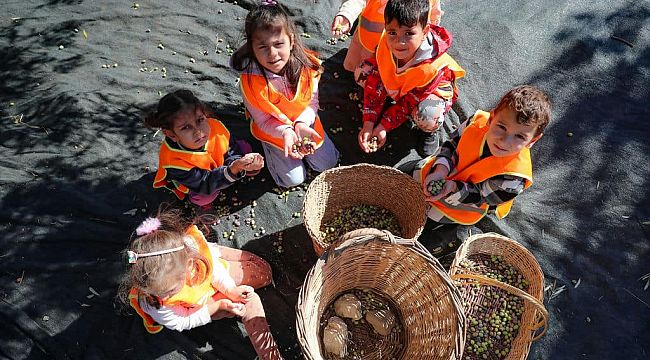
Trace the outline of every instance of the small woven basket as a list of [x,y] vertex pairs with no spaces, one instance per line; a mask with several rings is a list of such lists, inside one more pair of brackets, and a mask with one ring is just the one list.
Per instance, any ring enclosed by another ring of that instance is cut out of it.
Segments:
[[[497,287],[524,300],[524,308],[521,316],[519,332],[513,340],[508,354],[504,359],[511,360],[524,360],[528,355],[531,344],[545,333],[547,328],[548,313],[543,304],[544,276],[539,264],[531,252],[517,242],[504,236],[494,233],[486,233],[470,236],[458,249],[449,271],[451,277],[459,287],[477,283],[483,285]],[[471,256],[480,254],[500,256],[507,263],[514,267],[528,283],[528,290],[524,291],[518,288],[505,283],[468,270],[460,265],[462,261]],[[480,311],[485,311],[484,307],[480,305],[483,301],[482,292],[477,296],[470,296],[467,291],[463,296],[463,303],[468,317]]]
[[324,253],[307,275],[298,297],[296,322],[298,338],[306,360],[325,360],[321,338],[321,316],[331,303],[341,295],[354,289],[370,289],[391,303],[403,336],[387,336],[381,339],[359,339],[357,334],[352,334],[355,342],[369,345],[363,349],[363,360],[385,359],[452,360],[461,358],[465,340],[465,319],[459,292],[440,263],[417,241],[403,239],[393,236],[390,232],[373,229],[362,229],[346,233]]
[[387,209],[396,217],[401,229],[401,238],[416,240],[422,231],[426,220],[426,203],[421,186],[411,177],[391,167],[366,164],[355,164],[357,165],[339,167],[330,169],[318,175],[311,183],[305,195],[302,210],[303,218],[306,229],[311,238],[315,252],[319,257],[329,245],[324,241],[326,233],[321,230],[321,225],[327,222],[337,215],[339,210],[358,205],[364,204],[377,206]]

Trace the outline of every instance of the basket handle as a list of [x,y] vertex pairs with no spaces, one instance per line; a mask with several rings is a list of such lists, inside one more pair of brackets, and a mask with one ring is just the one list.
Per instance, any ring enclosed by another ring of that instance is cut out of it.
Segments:
[[[537,333],[533,336],[532,341],[535,341],[545,334],[548,327],[548,312],[540,301],[526,292],[513,286],[491,278],[485,276],[473,274],[464,274],[458,273],[451,276],[452,280],[467,279],[474,280],[481,284],[485,284],[497,287],[513,295],[517,296],[526,300],[535,306],[537,313],[538,322],[528,329]],[[543,330],[539,331],[540,327]]]
[[[394,244],[398,244],[408,246],[413,246],[416,241],[412,239],[404,239],[396,236],[389,231],[385,230],[381,230],[374,228],[360,228],[346,233],[340,237],[340,241],[344,242],[348,240],[360,237],[365,237],[370,236],[375,238],[379,237],[380,239]],[[362,240],[365,241],[366,239]]]

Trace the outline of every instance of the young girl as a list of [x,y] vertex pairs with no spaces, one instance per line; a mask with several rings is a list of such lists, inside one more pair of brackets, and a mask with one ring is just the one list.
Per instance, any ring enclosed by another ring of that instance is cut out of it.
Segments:
[[[149,128],[161,128],[165,137],[160,148],[158,169],[153,184],[154,188],[166,187],[175,193],[181,201],[187,194],[192,203],[205,207],[212,203],[221,190],[229,186],[246,175],[255,175],[264,165],[264,158],[259,154],[250,152],[250,149],[242,149],[241,142],[235,142],[230,137],[230,133],[220,121],[210,117],[208,108],[188,90],[178,90],[164,96],[158,103],[157,110],[149,114],[145,119],[145,123]],[[243,152],[249,152],[242,156]]]
[[251,118],[251,133],[262,142],[269,171],[277,184],[284,187],[299,185],[305,180],[306,172],[303,160],[313,169],[320,172],[335,166],[338,160],[338,151],[326,134],[317,113],[318,109],[318,83],[321,72],[320,61],[303,47],[296,33],[296,28],[283,7],[273,0],[266,0],[261,5],[250,11],[246,18],[245,25],[246,43],[231,57],[231,67],[241,72],[240,85],[245,105]]
[[[384,29],[384,9],[388,0],[346,0],[342,4],[334,18],[331,25],[331,34],[337,36],[348,33],[351,29],[353,22],[358,18],[359,22],[356,30],[351,40],[343,65],[346,70],[353,72],[362,61],[373,56],[381,35]],[[441,9],[439,0],[429,0],[430,6],[429,20],[431,25],[439,25],[441,17],[444,13]]]
[[176,209],[158,212],[157,217],[147,219],[135,230],[138,237],[133,240],[126,251],[130,268],[120,287],[120,298],[131,305],[142,318],[146,331],[157,334],[164,327],[180,331],[200,326],[225,317],[241,317],[254,348],[260,359],[282,359],[268,326],[260,299],[254,290],[268,285],[272,279],[270,265],[254,254],[208,242],[195,224],[185,228],[180,221],[180,214]]

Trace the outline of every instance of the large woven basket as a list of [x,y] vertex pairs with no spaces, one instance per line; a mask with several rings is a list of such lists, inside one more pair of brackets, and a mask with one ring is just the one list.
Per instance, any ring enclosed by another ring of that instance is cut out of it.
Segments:
[[305,195],[302,212],[305,226],[311,238],[315,252],[319,257],[329,245],[324,241],[326,233],[321,230],[321,225],[336,216],[340,209],[363,204],[378,206],[389,210],[396,218],[400,226],[402,238],[414,240],[420,235],[426,221],[426,204],[423,192],[420,185],[410,176],[390,167],[367,164],[355,164],[357,165],[339,167],[330,169],[318,175],[311,183]]
[[[505,359],[510,360],[522,360],[527,358],[532,342],[544,334],[547,328],[548,313],[543,304],[544,276],[539,264],[533,255],[524,247],[517,242],[504,236],[494,233],[472,235],[460,246],[450,268],[450,276],[459,287],[477,283],[489,287],[497,287],[524,300],[524,308],[520,321],[521,325],[517,335],[512,342],[510,350]],[[499,256],[518,271],[528,283],[528,291],[523,291],[518,288],[480,274],[472,273],[460,265],[462,261],[473,255],[479,254]],[[480,311],[485,311],[481,304],[483,300],[483,293],[472,296],[467,292],[462,296],[467,316],[473,315]]]
[[344,235],[323,254],[308,274],[299,294],[297,306],[297,329],[298,339],[307,360],[324,360],[320,331],[322,315],[325,309],[342,294],[355,289],[369,289],[387,299],[397,310],[396,316],[402,327],[403,335],[401,339],[390,338],[372,342],[364,351],[363,359],[381,359],[456,360],[461,358],[465,340],[465,317],[458,290],[452,283],[443,267],[419,242],[395,237],[390,232],[373,229],[360,229]]

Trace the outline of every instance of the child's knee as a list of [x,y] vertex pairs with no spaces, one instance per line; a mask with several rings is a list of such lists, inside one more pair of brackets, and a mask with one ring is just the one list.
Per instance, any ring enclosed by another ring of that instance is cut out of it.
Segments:
[[257,268],[256,272],[259,279],[259,283],[256,288],[264,287],[272,283],[272,270],[270,264],[263,259],[258,257],[254,258],[254,262]]
[[305,181],[305,177],[304,173],[300,172],[295,174],[291,173],[278,175],[275,180],[277,185],[287,188],[297,186],[301,184]]
[[444,120],[445,106],[445,102],[439,99],[426,98],[419,103],[413,110],[411,116],[414,122],[418,128],[426,132],[432,132],[439,128]]

